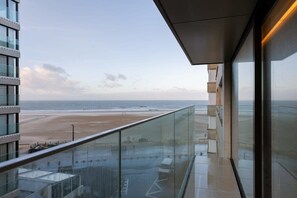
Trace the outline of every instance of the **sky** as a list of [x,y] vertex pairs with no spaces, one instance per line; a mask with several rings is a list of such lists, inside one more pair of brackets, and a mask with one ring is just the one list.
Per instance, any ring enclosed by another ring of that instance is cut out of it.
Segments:
[[20,46],[21,54],[20,65],[21,81],[20,92],[22,100],[207,100],[207,82],[208,76],[206,66],[191,66],[186,56],[152,0],[74,0],[23,0],[20,4],[20,22],[21,26],[20,39]]

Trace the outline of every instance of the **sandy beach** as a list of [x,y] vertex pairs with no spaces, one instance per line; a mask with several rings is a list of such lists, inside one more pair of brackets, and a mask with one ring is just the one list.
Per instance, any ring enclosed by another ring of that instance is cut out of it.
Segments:
[[24,113],[20,114],[20,132],[21,136],[20,143],[20,153],[26,153],[28,149],[30,144],[49,142],[58,142],[70,141],[72,138],[72,124],[74,125],[75,139],[78,139],[110,129],[122,126],[131,123],[138,121],[160,114],[164,112],[149,112],[141,113],[137,112],[125,113],[120,112],[106,113],[61,113],[41,113],[37,114],[31,113]]
[[[71,141],[72,137],[72,124],[74,125],[75,139],[79,139],[90,135],[102,132],[106,130],[118,127],[164,113],[159,111],[154,111],[150,112],[89,112],[83,113],[79,112],[69,113],[64,112],[54,113],[20,113],[20,133],[21,137],[20,142],[20,153],[22,154],[27,153],[29,146],[38,142],[41,143],[48,142],[60,142]],[[205,116],[196,115],[196,141],[205,133],[206,123]]]

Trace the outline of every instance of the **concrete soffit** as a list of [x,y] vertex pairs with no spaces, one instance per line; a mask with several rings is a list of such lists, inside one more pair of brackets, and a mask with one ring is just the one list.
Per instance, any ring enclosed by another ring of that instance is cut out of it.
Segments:
[[182,1],[178,0],[154,0],[154,1],[183,50],[192,65],[223,63],[228,60],[230,60],[242,35],[257,1],[258,0],[244,0],[240,1],[236,0],[227,0],[223,1],[213,0],[186,0]]

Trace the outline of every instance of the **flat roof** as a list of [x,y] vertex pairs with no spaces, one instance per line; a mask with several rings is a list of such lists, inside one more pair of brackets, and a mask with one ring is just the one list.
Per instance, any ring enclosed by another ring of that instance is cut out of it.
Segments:
[[56,182],[62,181],[69,178],[74,177],[75,175],[60,173],[55,173],[48,175],[38,178],[45,181],[49,181]]
[[45,175],[52,174],[52,172],[37,170],[33,170],[19,174],[20,177],[27,178],[32,178],[30,179],[38,178]]
[[46,171],[38,170],[27,169],[23,168],[19,168],[18,171],[19,175],[21,178],[41,180],[52,183],[62,181],[69,178],[73,177],[76,175],[62,173],[58,173]]

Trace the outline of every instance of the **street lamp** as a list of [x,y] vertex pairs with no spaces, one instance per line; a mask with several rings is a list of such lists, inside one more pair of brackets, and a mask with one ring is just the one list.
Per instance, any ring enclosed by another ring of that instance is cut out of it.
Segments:
[[71,124],[72,128],[72,141],[74,141],[74,124]]

